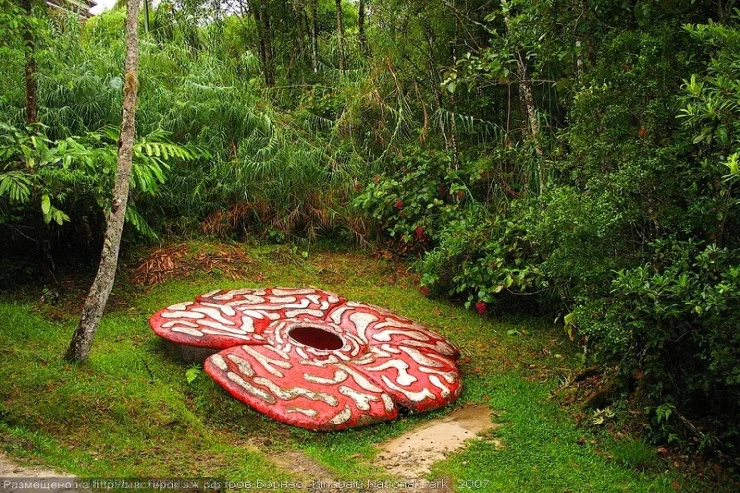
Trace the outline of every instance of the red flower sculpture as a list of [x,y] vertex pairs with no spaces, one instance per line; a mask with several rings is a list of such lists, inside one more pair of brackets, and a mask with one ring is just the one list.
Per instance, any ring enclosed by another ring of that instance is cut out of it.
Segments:
[[373,305],[351,302],[333,293],[313,289],[273,288],[217,291],[197,297],[196,301],[176,304],[159,311],[150,318],[150,325],[159,336],[178,344],[223,349],[204,361],[204,370],[234,397],[276,420],[311,430],[337,430],[395,419],[400,407],[416,412],[432,410],[455,401],[462,389],[456,363],[459,353],[446,339],[409,319]]

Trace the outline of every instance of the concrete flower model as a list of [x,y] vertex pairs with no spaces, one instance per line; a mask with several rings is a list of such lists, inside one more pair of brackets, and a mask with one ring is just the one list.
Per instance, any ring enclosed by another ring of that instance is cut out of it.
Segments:
[[177,344],[222,349],[204,360],[205,371],[232,395],[260,412],[282,422],[311,430],[336,430],[366,425],[396,418],[400,407],[415,412],[433,410],[455,401],[462,389],[456,362],[459,355],[457,349],[441,336],[408,319],[376,306],[348,301],[334,293],[313,289],[269,288],[216,291],[197,297],[196,301],[176,304],[159,311],[150,318],[150,325],[158,335]]

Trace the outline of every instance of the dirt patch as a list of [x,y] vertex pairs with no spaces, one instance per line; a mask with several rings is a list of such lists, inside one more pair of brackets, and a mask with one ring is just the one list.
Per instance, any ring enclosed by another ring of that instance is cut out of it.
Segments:
[[[31,479],[64,478],[73,478],[75,477],[53,470],[40,467],[27,467],[21,466],[13,462],[4,454],[0,452],[0,477],[12,484],[4,485],[0,484],[0,490],[9,492],[34,491],[37,490],[26,488],[15,488],[12,483],[14,479],[24,478]],[[77,489],[51,488],[42,490],[47,493],[80,491]]]
[[378,457],[380,466],[389,473],[407,479],[416,479],[426,477],[433,463],[443,460],[452,452],[465,446],[466,440],[481,439],[481,434],[499,426],[491,421],[492,412],[485,406],[466,406],[455,410],[445,417],[428,422],[396,438],[381,445]]
[[[320,491],[327,493],[334,493],[342,490],[325,486],[337,482],[332,472],[311,458],[298,451],[291,451],[277,452],[271,451],[269,457],[272,462],[282,469],[297,475],[306,487],[307,492]],[[316,485],[315,488],[310,485]]]

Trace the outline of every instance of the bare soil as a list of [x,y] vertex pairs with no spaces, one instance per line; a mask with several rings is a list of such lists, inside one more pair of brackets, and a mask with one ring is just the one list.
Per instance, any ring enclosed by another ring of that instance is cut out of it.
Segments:
[[[17,480],[21,478],[29,480],[39,480],[53,478],[67,478],[71,479],[75,477],[52,469],[34,466],[22,466],[8,459],[6,455],[0,452],[0,491],[7,492],[23,492],[38,491],[32,488],[15,487],[13,479]],[[63,488],[37,489],[46,493],[56,493],[80,491],[76,489]]]
[[481,439],[483,434],[500,426],[492,422],[490,409],[485,406],[466,406],[455,410],[442,419],[430,421],[410,431],[381,445],[378,457],[380,466],[389,473],[404,479],[423,479],[430,471],[432,464],[445,459],[449,454],[465,446],[468,440]]

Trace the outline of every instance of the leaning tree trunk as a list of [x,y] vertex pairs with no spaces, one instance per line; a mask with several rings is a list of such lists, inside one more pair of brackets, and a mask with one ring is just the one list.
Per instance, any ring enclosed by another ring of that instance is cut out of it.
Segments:
[[337,40],[338,46],[337,50],[338,62],[338,67],[340,71],[343,71],[345,67],[344,40],[344,36],[342,14],[341,0],[336,0],[336,6]]
[[125,77],[121,131],[118,146],[117,169],[113,194],[112,206],[107,218],[107,224],[98,272],[85,302],[79,323],[75,331],[65,357],[72,362],[80,362],[87,359],[94,337],[114,282],[129,190],[135,129],[135,113],[137,98],[138,46],[137,26],[139,5],[139,1],[128,1],[126,17],[126,50]]
[[30,125],[34,125],[38,122],[37,97],[38,88],[37,87],[36,73],[37,69],[35,58],[35,41],[31,25],[31,18],[33,14],[31,0],[22,0],[21,5],[26,12],[28,25],[24,31],[25,57],[26,61],[25,68],[25,76],[26,96],[25,100],[26,106],[26,122]]

